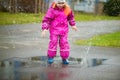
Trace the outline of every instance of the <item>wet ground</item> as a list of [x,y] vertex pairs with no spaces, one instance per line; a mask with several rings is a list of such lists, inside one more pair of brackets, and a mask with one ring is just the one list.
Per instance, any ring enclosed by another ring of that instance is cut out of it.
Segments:
[[110,60],[99,58],[90,58],[85,60],[82,58],[78,58],[70,57],[69,60],[70,64],[69,65],[65,65],[61,64],[61,60],[59,56],[56,57],[53,64],[49,65],[48,63],[47,65],[47,57],[45,56],[35,56],[37,57],[20,58],[19,57],[11,58],[5,60],[0,62],[0,80],[120,80],[119,73],[120,75],[119,69],[120,71],[120,65],[118,64],[110,64],[113,63],[108,61]]
[[[81,75],[75,73],[77,69],[83,69],[81,68],[85,69],[99,66],[104,65],[105,65],[105,63],[106,59],[95,59],[97,58],[87,60],[86,63],[85,61],[84,63],[82,58],[76,58],[70,57],[69,60],[70,64],[68,65],[63,65],[61,62],[61,60],[59,56],[58,56],[54,59],[54,63],[50,65],[51,64],[47,64],[47,57],[45,56],[36,56],[36,57],[20,58],[18,57],[14,58],[10,58],[0,62],[1,63],[0,68],[0,73],[3,73],[0,75],[0,79],[5,80],[71,80],[78,78],[78,77],[75,78],[74,75],[75,74],[79,76]],[[73,76],[74,78],[72,78]]]
[[85,22],[77,23],[79,30],[80,31],[76,32],[70,29],[69,38],[69,40],[71,47],[70,59],[69,57],[70,64],[68,65],[62,65],[61,63],[61,59],[59,56],[59,50],[58,48],[58,53],[56,58],[54,64],[50,65],[47,64],[47,60],[46,53],[47,45],[49,41],[49,35],[47,32],[47,36],[45,38],[41,38],[41,29],[40,24],[32,24],[16,25],[0,26],[0,80],[120,80],[120,75],[119,77],[120,71],[120,48],[106,47],[95,47],[90,45],[88,46],[78,46],[73,44],[73,42],[77,39],[85,39],[93,36],[99,34],[109,33],[117,31],[120,31],[120,21],[98,21],[94,22]]

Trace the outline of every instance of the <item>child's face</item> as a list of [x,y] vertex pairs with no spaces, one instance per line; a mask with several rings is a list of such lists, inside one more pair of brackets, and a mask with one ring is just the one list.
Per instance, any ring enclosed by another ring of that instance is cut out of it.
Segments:
[[65,4],[64,2],[58,2],[57,5],[57,7],[62,8],[66,5]]

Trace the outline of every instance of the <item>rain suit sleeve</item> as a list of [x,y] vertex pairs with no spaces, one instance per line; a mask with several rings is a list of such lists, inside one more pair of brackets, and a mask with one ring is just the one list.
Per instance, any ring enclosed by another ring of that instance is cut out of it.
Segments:
[[49,8],[47,12],[42,21],[42,30],[46,29],[47,31],[49,29],[52,19],[53,19],[52,8]]
[[76,24],[74,17],[74,15],[72,11],[71,12],[68,16],[67,19],[70,25],[71,26],[75,26]]

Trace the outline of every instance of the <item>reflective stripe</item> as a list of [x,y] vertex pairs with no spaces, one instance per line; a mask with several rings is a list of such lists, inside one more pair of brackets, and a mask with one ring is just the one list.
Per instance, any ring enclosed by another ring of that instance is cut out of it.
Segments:
[[61,49],[63,50],[59,50],[62,51],[70,51],[70,49]]
[[48,50],[53,51],[58,51],[53,49],[48,49]]

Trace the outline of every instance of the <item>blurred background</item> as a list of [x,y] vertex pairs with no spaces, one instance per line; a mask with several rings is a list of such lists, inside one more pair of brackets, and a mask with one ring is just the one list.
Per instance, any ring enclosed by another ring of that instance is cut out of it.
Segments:
[[[66,0],[67,2],[71,7],[74,11],[79,12],[90,13],[102,15],[102,14],[106,14],[112,16],[119,16],[120,12],[120,0]],[[20,12],[31,13],[42,13],[46,12],[46,11],[53,1],[54,0],[0,0],[0,11],[14,13]]]

